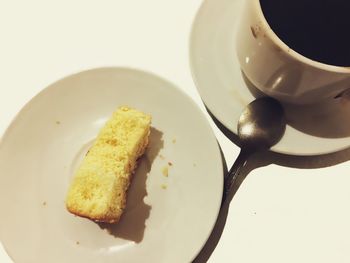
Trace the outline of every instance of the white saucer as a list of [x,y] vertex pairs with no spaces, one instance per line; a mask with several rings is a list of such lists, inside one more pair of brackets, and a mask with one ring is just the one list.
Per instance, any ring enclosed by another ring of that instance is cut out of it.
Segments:
[[[1,214],[0,237],[5,249],[14,262],[42,263],[53,262],[113,263],[118,262],[191,262],[202,247],[211,233],[220,209],[223,185],[223,166],[218,144],[206,117],[192,100],[172,84],[154,75],[136,70],[117,68],[103,68],[83,72],[65,78],[53,84],[36,96],[22,109],[4,135],[0,144],[0,200]],[[128,193],[127,208],[118,224],[110,228],[111,234],[92,221],[74,216],[66,211],[64,201],[71,177],[100,129],[116,108],[122,105],[129,105],[152,115],[152,127],[150,144],[145,155],[141,160]],[[168,175],[164,173],[164,169],[168,169]]]
[[[194,22],[190,42],[190,58],[193,77],[200,94],[204,102],[213,115],[226,127],[236,134],[237,121],[242,110],[254,97],[248,88],[240,69],[236,53],[235,38],[239,16],[245,0],[205,0],[200,9]],[[289,125],[282,140],[271,149],[275,152],[294,155],[317,155],[329,153],[350,147],[350,123],[347,119],[350,114],[350,103],[346,103],[330,101],[323,104],[296,108],[286,105],[287,118],[293,126]]]

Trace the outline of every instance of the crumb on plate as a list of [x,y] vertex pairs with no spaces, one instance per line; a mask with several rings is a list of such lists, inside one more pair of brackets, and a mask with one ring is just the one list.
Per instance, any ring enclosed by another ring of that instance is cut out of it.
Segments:
[[167,189],[167,185],[163,184],[162,183],[161,187],[164,191],[165,190]]
[[163,176],[168,177],[169,173],[169,169],[168,166],[165,166],[162,168],[162,172]]

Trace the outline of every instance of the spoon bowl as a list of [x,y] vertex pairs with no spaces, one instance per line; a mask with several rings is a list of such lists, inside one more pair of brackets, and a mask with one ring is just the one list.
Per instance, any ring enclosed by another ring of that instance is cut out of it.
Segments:
[[283,108],[277,100],[269,97],[263,97],[255,100],[246,106],[246,107],[241,114],[237,126],[238,135],[241,145],[241,149],[240,153],[232,167],[225,177],[224,184],[224,190],[223,203],[227,200],[227,196],[235,187],[236,180],[242,169],[245,166],[250,155],[259,151],[267,150],[280,141],[284,134],[286,127],[286,122]]
[[237,127],[239,138],[243,147],[258,149],[267,149],[278,143],[284,134],[286,125],[285,121],[283,108],[279,102],[269,97],[264,97],[255,100],[249,104],[247,106],[243,111],[240,116]]

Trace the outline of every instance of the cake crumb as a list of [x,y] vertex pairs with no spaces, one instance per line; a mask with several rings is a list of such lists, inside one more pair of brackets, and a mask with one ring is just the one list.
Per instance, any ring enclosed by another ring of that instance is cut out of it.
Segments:
[[193,167],[196,167],[197,166],[196,163],[193,163]]
[[62,123],[60,121],[56,121],[56,124],[59,125]]
[[45,200],[42,204],[44,206],[48,205],[47,204]]
[[169,161],[168,164],[170,166],[174,165],[173,164],[173,163]]
[[163,176],[168,177],[169,171],[168,166],[164,166],[162,169],[162,172]]
[[176,143],[176,139],[174,138],[172,141],[173,145],[174,144]]
[[76,241],[76,245],[79,245],[81,243],[78,241]]
[[165,190],[167,189],[167,185],[163,184],[162,183],[161,187],[164,191]]
[[166,158],[164,156],[160,154],[159,157],[163,160]]

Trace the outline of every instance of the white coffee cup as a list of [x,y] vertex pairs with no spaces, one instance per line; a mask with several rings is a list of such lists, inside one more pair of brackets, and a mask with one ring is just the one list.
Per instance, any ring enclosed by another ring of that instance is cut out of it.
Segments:
[[262,92],[283,102],[302,104],[308,104],[334,98],[350,89],[350,67],[345,67],[330,65],[312,60],[302,55],[291,49],[273,32],[264,16],[259,0],[246,0],[240,20],[236,37],[238,58],[242,70],[250,82]]

